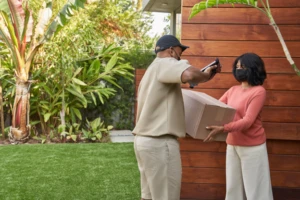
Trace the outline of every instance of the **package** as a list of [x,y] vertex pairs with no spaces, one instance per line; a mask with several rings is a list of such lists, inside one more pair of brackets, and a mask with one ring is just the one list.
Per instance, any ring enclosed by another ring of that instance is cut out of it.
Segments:
[[[236,112],[233,108],[206,94],[201,92],[197,92],[190,90],[182,89],[185,113],[186,131],[187,134],[196,139],[205,139],[208,135],[210,131],[206,129],[207,126],[216,125],[223,125],[232,121]],[[214,139],[216,141],[225,141],[228,133],[223,133],[215,136]]]

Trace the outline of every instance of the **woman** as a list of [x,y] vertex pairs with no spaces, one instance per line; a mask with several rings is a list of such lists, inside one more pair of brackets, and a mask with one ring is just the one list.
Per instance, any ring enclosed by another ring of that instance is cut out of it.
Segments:
[[266,98],[266,91],[262,85],[266,77],[266,73],[263,60],[257,55],[253,53],[247,53],[238,57],[233,64],[233,75],[241,84],[230,88],[219,100],[236,109],[236,113],[233,122],[220,126],[210,126],[206,128],[212,130],[203,142],[213,141],[213,137],[224,132],[229,132],[226,141],[227,145],[226,160],[226,200],[273,200],[267,151],[266,146],[266,135],[263,128],[260,114]]

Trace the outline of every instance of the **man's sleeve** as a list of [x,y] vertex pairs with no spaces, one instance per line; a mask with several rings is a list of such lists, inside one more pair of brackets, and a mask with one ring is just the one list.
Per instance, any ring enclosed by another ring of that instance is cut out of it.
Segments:
[[169,59],[164,60],[166,61],[161,62],[157,69],[157,73],[156,73],[158,81],[162,82],[163,83],[181,83],[181,76],[184,71],[191,66],[188,62],[187,60],[182,60],[178,61],[178,60],[171,58]]

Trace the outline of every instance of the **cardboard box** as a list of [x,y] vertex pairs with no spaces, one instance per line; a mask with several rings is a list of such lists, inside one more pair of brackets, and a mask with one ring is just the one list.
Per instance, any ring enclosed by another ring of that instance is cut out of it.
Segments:
[[[210,131],[206,129],[207,126],[214,125],[222,125],[230,122],[233,120],[235,113],[235,109],[204,93],[200,92],[191,91],[191,90],[182,89],[183,98],[184,102],[185,115],[186,127],[186,133],[192,137],[196,139],[205,139]],[[225,141],[227,136],[227,132],[222,134],[218,134],[214,139],[216,141]]]

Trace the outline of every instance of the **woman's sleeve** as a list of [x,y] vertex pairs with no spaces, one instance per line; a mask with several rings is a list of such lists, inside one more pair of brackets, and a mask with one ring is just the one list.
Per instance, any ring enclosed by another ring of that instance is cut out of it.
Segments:
[[228,99],[229,91],[233,88],[231,88],[225,92],[221,97],[219,100],[220,101],[226,104],[228,103]]
[[242,131],[247,129],[252,126],[252,125],[261,111],[263,107],[266,97],[266,92],[265,90],[261,90],[256,94],[254,95],[250,101],[246,111],[245,115],[242,119],[235,121],[232,122],[225,125],[224,126],[224,130],[225,132]]

